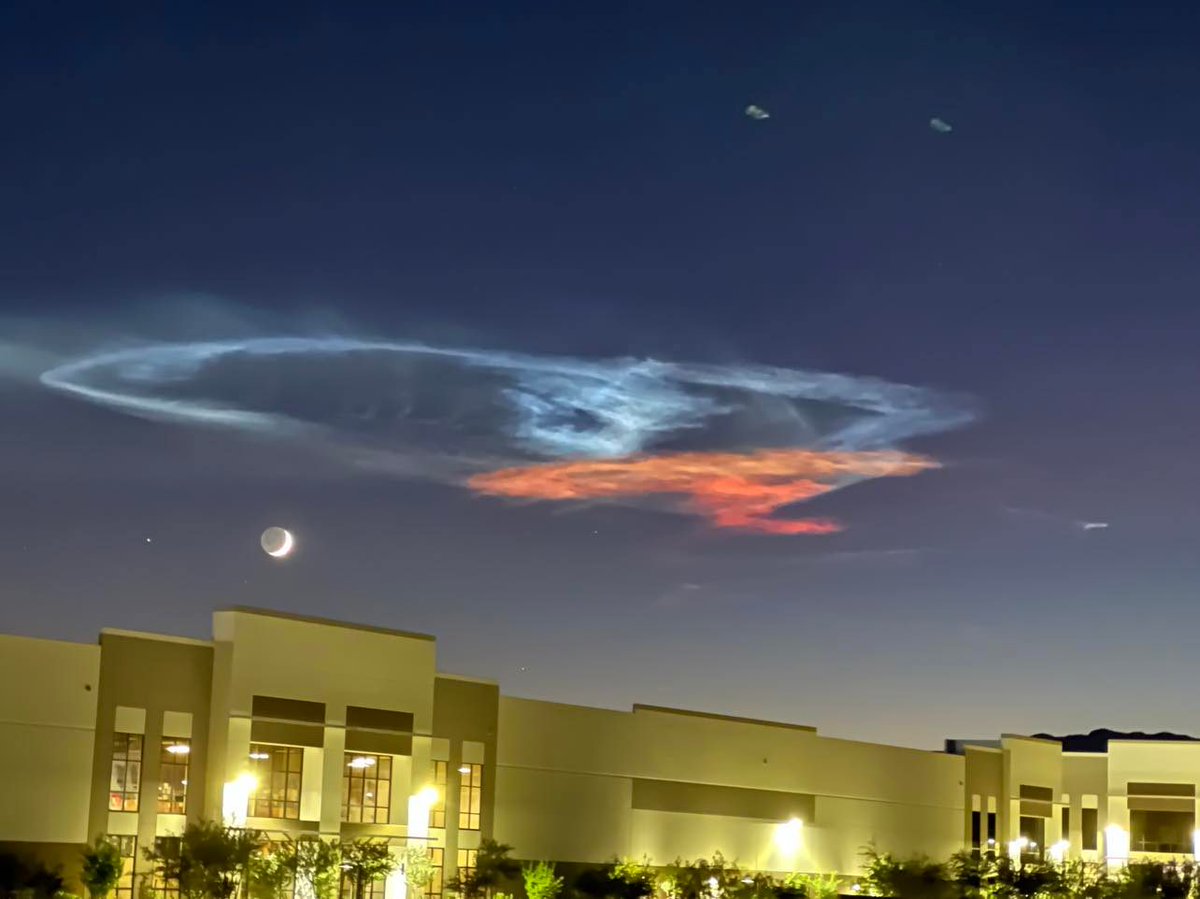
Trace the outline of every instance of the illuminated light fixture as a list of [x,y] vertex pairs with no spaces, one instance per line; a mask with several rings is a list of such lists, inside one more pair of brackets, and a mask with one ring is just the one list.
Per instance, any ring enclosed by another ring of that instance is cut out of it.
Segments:
[[1031,845],[1027,837],[1022,836],[1012,841],[1008,845],[1008,853],[1011,860],[1015,862],[1019,862],[1022,851],[1027,847]]
[[471,773],[471,768],[467,765],[462,765],[457,769],[459,774],[468,775]]
[[988,838],[987,843],[987,845],[992,846],[996,845],[996,840],[993,838]]
[[1051,861],[1060,865],[1065,860],[1069,847],[1069,842],[1066,840],[1060,840],[1048,848]]
[[1193,831],[1193,854],[1194,858],[1200,858],[1200,829]]
[[432,786],[426,786],[416,794],[414,798],[424,805],[431,807],[438,802],[440,794],[436,788]]
[[370,757],[360,756],[352,759],[348,764],[349,767],[355,769],[363,769],[371,767],[376,764],[376,760]]
[[793,855],[799,850],[802,838],[803,822],[798,818],[793,817],[787,821],[777,825],[774,836],[775,845],[784,853],[788,855]]
[[747,877],[742,878],[741,882],[744,884],[753,884],[754,881],[752,877],[747,876]]
[[224,785],[222,807],[224,823],[228,826],[238,828],[245,827],[246,823],[250,796],[254,793],[258,785],[258,781],[253,775],[243,774],[235,780]]
[[1115,824],[1110,824],[1104,829],[1106,858],[1110,864],[1120,865],[1128,860],[1130,844],[1129,835],[1123,828]]
[[165,751],[173,755],[186,755],[190,753],[190,746],[186,744],[172,744],[165,747]]
[[266,760],[270,758],[269,753],[263,752],[252,752],[248,754],[250,759],[259,761]]

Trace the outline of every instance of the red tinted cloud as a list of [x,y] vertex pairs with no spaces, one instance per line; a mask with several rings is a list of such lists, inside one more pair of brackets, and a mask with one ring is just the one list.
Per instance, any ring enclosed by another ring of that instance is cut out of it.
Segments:
[[769,534],[826,534],[842,529],[836,522],[816,519],[796,520],[770,518],[780,508],[825,494],[850,480],[915,474],[938,465],[932,459],[898,452],[820,452],[804,450],[773,450],[748,453],[683,453],[618,460],[553,463],[503,469],[474,476],[468,483],[477,492],[490,495],[541,500],[584,500],[654,495],[684,496],[686,509],[706,516],[715,526]]

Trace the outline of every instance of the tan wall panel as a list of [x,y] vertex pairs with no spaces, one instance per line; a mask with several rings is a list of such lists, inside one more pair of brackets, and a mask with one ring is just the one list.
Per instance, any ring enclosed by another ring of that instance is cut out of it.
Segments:
[[696,716],[644,711],[626,713],[501,697],[499,762],[511,766],[591,772],[654,779],[667,779],[790,792],[836,795],[962,808],[963,759],[958,756],[828,738],[803,730]]
[[0,635],[0,797],[0,840],[32,841],[69,844],[87,841],[98,696],[100,649],[96,646]]
[[94,733],[88,730],[0,723],[0,779],[4,797],[0,804],[0,840],[10,840],[55,843],[85,843],[88,839],[88,827]]
[[630,816],[631,784],[628,779],[501,767],[497,769],[495,800],[494,837],[501,842],[514,845],[514,856],[526,859],[547,859],[559,861],[601,863],[614,857],[630,855]]
[[4,635],[0,635],[0,721],[88,729],[95,728],[100,655],[98,646]]

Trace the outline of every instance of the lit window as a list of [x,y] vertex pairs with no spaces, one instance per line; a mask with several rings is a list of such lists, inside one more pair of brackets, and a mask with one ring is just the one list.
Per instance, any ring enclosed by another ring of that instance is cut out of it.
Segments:
[[442,828],[446,827],[445,808],[445,799],[447,780],[447,769],[448,763],[444,761],[434,761],[434,769],[433,784],[437,791],[438,797],[430,808],[429,826],[435,828]]
[[249,798],[248,816],[256,817],[299,820],[303,757],[303,748],[260,744],[250,744],[250,772],[255,779],[255,787]]
[[479,830],[481,825],[482,785],[482,764],[464,764],[459,768],[460,780],[460,798],[458,826],[460,830]]
[[122,862],[122,870],[114,891],[116,899],[132,899],[134,892],[134,872],[137,838],[129,835],[109,835],[105,839],[119,850]]
[[391,757],[387,755],[371,755],[347,752],[345,756],[342,790],[342,821],[353,823],[388,823],[390,805]]
[[426,890],[426,899],[442,899],[444,888],[444,847],[428,847],[428,852],[433,875]]
[[478,849],[459,849],[457,852],[457,875],[460,880],[464,880],[474,871],[477,861]]
[[185,814],[191,749],[190,740],[168,738],[162,740],[157,810],[161,814]]
[[114,733],[110,779],[109,811],[137,811],[139,806],[140,779],[142,759],[143,737],[138,734]]

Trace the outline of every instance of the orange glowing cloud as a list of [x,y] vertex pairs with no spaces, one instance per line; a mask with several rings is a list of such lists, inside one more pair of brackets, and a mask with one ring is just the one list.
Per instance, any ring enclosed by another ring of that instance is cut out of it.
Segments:
[[508,468],[474,476],[467,483],[481,494],[539,500],[591,500],[653,495],[686,496],[685,508],[708,518],[715,526],[769,534],[826,534],[842,530],[837,522],[818,519],[796,520],[771,518],[772,514],[787,505],[807,501],[854,480],[891,476],[910,476],[939,465],[929,458],[893,451],[867,452],[828,452],[782,449],[747,453],[693,452],[615,460],[554,463]]

